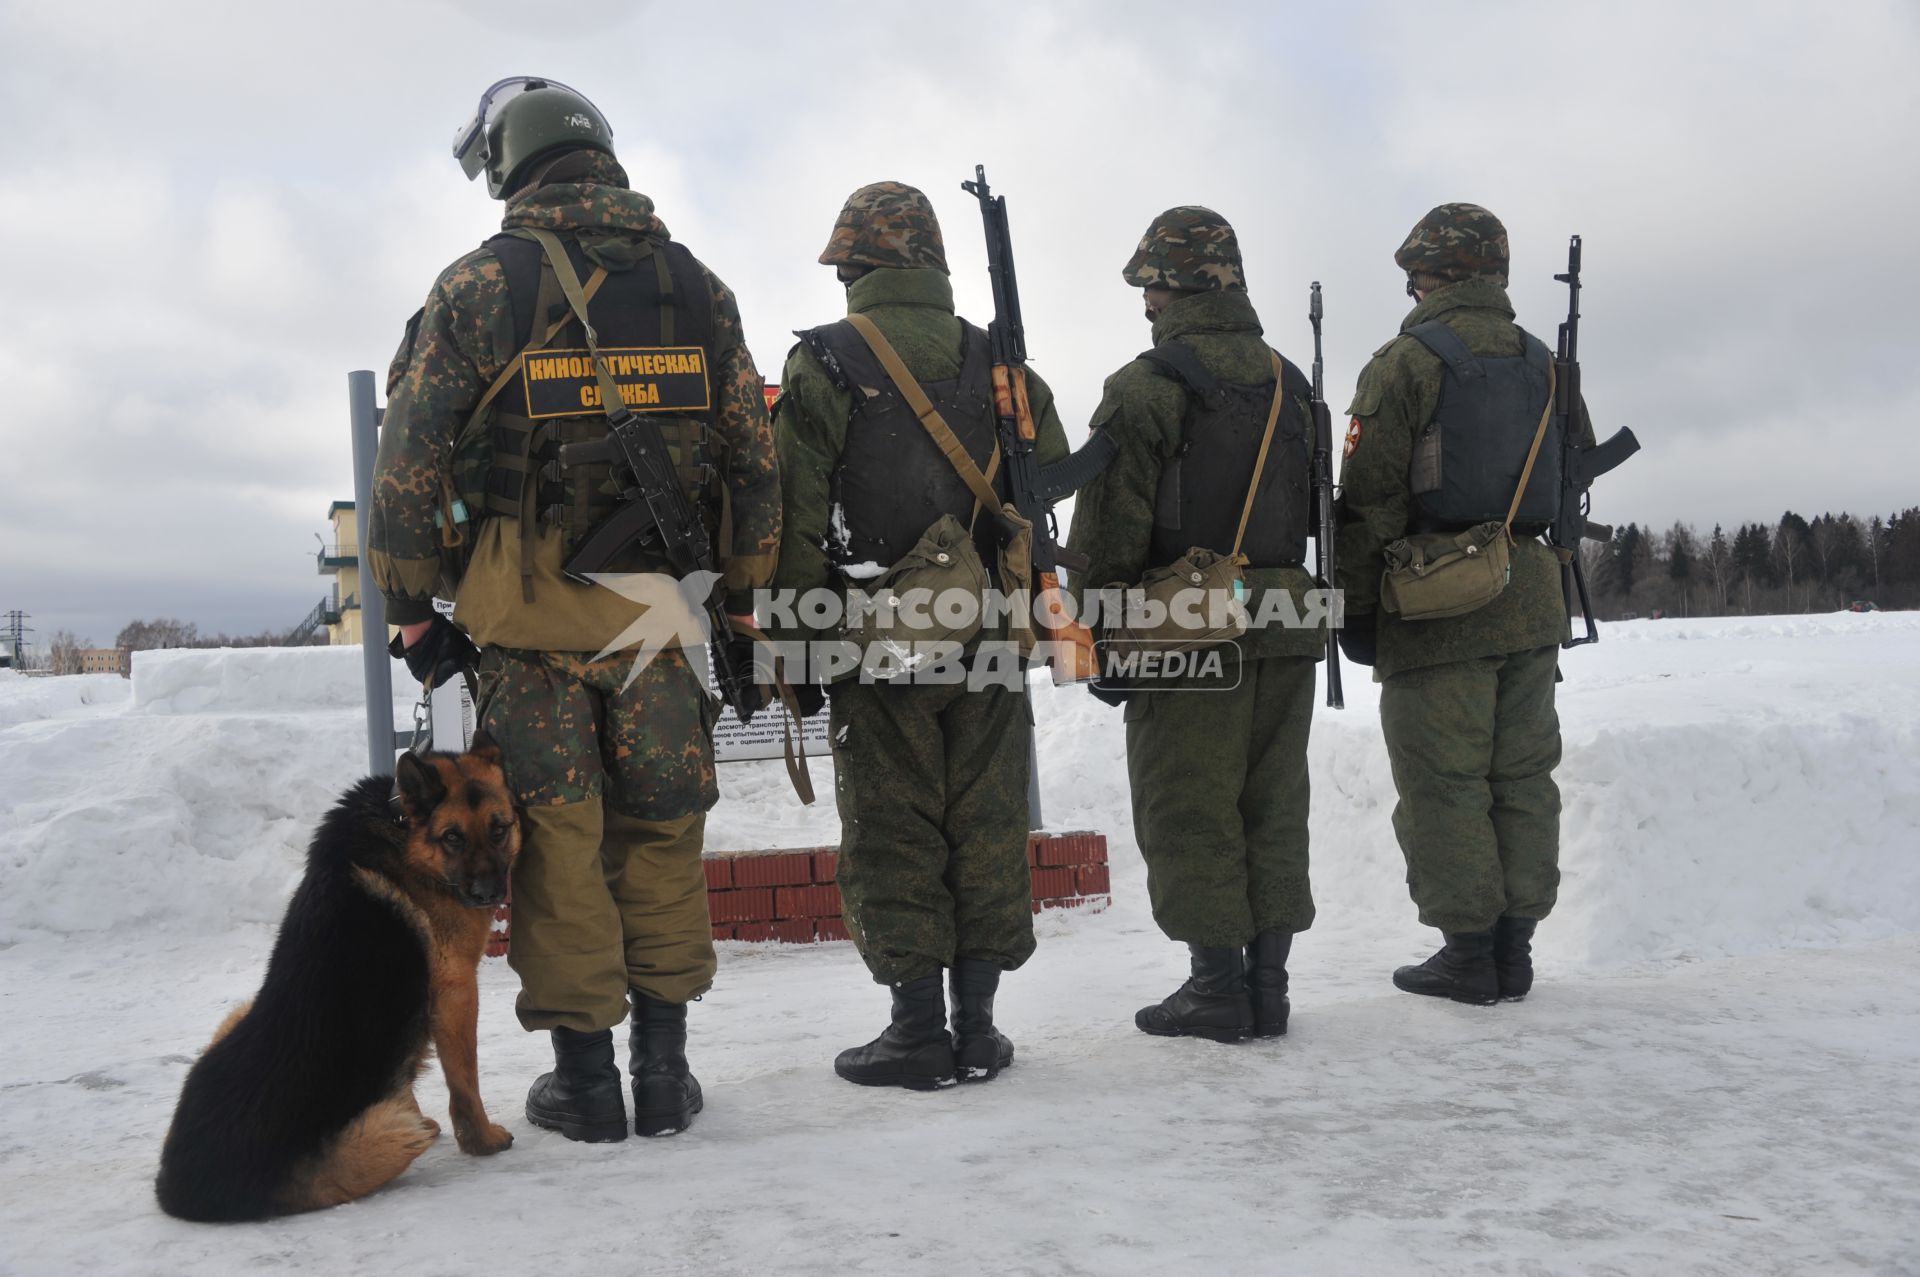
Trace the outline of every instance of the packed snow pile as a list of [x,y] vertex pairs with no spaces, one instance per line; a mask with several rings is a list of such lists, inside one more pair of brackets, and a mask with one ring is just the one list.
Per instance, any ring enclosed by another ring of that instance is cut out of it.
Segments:
[[[1560,705],[1568,749],[1559,777],[1565,806],[1562,907],[1540,940],[1549,957],[1594,966],[1871,939],[1920,930],[1920,709],[1920,615],[1842,615],[1609,625],[1603,643],[1566,654]],[[7,795],[0,847],[0,942],[29,934],[101,931],[136,925],[181,935],[277,919],[316,818],[364,768],[359,648],[154,651],[136,656],[131,700],[117,677],[0,681],[0,768]],[[1346,711],[1319,710],[1313,738],[1313,863],[1321,931],[1407,929],[1411,912],[1389,821],[1394,799],[1371,683],[1350,670]],[[1119,893],[1144,893],[1144,874],[1131,838],[1120,715],[1077,690],[1034,685],[1046,825],[1108,832]],[[709,846],[728,849],[827,844],[838,839],[828,761],[814,760],[818,805],[800,809],[777,762],[723,766],[723,801],[710,818]],[[396,706],[417,692],[396,662]]]
[[[282,713],[329,709],[353,710],[364,704],[362,648],[355,646],[224,649],[178,649],[135,652],[132,662],[133,706],[138,712],[160,714],[232,712]],[[396,673],[404,680],[405,669],[395,664]]]
[[122,706],[130,696],[129,680],[113,674],[89,674],[58,677],[25,675],[13,669],[0,670],[0,731],[21,723],[79,713],[96,708]]

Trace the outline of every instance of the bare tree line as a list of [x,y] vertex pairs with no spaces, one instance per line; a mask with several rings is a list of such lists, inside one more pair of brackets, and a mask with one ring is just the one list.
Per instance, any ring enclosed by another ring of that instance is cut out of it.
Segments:
[[1829,611],[1867,604],[1884,609],[1920,607],[1920,506],[1887,517],[1824,513],[1810,520],[1789,510],[1774,524],[1746,523],[1730,532],[1718,523],[1706,534],[1682,520],[1660,533],[1632,522],[1618,529],[1610,542],[1584,545],[1583,557],[1600,619],[1658,615],[1702,616]]

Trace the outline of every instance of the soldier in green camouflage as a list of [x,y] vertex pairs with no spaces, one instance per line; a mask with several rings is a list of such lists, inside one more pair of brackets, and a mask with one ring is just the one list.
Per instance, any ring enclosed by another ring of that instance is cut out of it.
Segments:
[[[1418,223],[1394,256],[1417,303],[1358,378],[1345,445],[1339,564],[1346,614],[1341,644],[1350,660],[1374,667],[1381,691],[1381,716],[1399,800],[1393,820],[1421,921],[1442,931],[1446,944],[1425,963],[1398,969],[1393,980],[1403,990],[1481,1004],[1522,997],[1531,985],[1531,933],[1556,902],[1560,797],[1552,775],[1562,755],[1555,701],[1558,647],[1568,628],[1555,552],[1538,537],[1544,527],[1515,523],[1505,590],[1476,611],[1441,619],[1407,620],[1380,607],[1385,548],[1408,535],[1457,532],[1474,518],[1448,518],[1438,481],[1433,439],[1445,429],[1505,430],[1518,450],[1503,473],[1515,475],[1552,391],[1540,372],[1545,349],[1522,333],[1507,295],[1508,240],[1499,219],[1474,204],[1437,206]],[[1466,351],[1485,370],[1534,368],[1510,420],[1442,421],[1443,392],[1459,394],[1450,363],[1434,349]],[[1481,487],[1480,505],[1498,511],[1513,499],[1515,480],[1477,472],[1448,480]],[[1586,443],[1593,438],[1583,403],[1578,411]]]
[[[847,675],[828,688],[841,840],[837,875],[849,929],[875,981],[891,987],[893,1021],[874,1042],[842,1052],[834,1064],[840,1076],[856,1083],[929,1089],[958,1078],[990,1078],[1012,1061],[1013,1047],[992,1023],[993,998],[1001,972],[1018,968],[1033,953],[1027,800],[1030,712],[1018,671],[1009,679],[976,686]],[[982,563],[995,562],[992,518],[972,516],[973,496],[902,398],[899,385],[848,320],[803,332],[785,365],[774,419],[784,503],[784,529],[775,590],[846,592],[849,585],[872,586],[944,514],[970,525]],[[939,223],[924,193],[901,183],[880,181],[850,196],[820,257],[846,285],[848,315],[869,320],[937,409],[976,467],[993,475],[997,449],[985,335],[956,316]],[[1065,457],[1066,443],[1049,388],[1030,372],[1028,384],[1042,464]],[[785,641],[835,641],[840,628],[807,629],[781,629]],[[949,1036],[942,969],[950,970],[954,1033]],[[1004,639],[1005,627],[987,632],[977,644]]]
[[[780,529],[777,470],[760,377],[747,350],[733,293],[670,237],[648,197],[630,189],[603,117],[582,95],[550,81],[524,77],[492,86],[455,152],[506,206],[503,232],[442,271],[392,363],[370,522],[368,564],[414,662],[461,629],[481,646],[479,722],[504,746],[507,776],[529,827],[514,876],[511,963],[522,982],[517,1011],[525,1029],[551,1031],[557,1064],[528,1093],[528,1119],[576,1139],[619,1139],[628,1130],[609,1028],[632,1013],[634,1129],[647,1135],[684,1129],[702,1100],[685,1060],[686,1004],[710,988],[715,965],[700,854],[706,810],[717,800],[711,738],[715,706],[685,649],[664,650],[636,673],[633,652],[607,653],[643,610],[623,593],[568,578],[562,565],[585,531],[619,499],[612,464],[561,466],[558,446],[606,439],[608,420],[598,377],[556,373],[583,360],[536,358],[546,349],[584,357],[593,344],[567,294],[582,275],[598,346],[616,352],[674,351],[672,367],[698,372],[669,382],[621,378],[617,393],[649,407],[664,386],[670,410],[657,418],[677,445],[676,467],[712,527],[723,495],[730,504],[731,541],[716,548],[731,614],[750,615],[752,591],[770,580]],[[635,573],[667,570],[637,549],[624,562]],[[434,617],[435,594],[455,600],[452,623]]]
[[[1237,238],[1228,222],[1210,209],[1184,205],[1154,219],[1122,275],[1143,293],[1155,347],[1109,376],[1091,426],[1118,439],[1117,459],[1077,497],[1069,546],[1089,556],[1088,570],[1075,585],[1084,610],[1090,590],[1133,584],[1194,548],[1245,554],[1250,613],[1313,620],[1308,594],[1315,584],[1304,563],[1311,445],[1310,382],[1269,347],[1246,289]],[[1293,935],[1310,927],[1314,914],[1308,871],[1308,745],[1318,660],[1327,641],[1324,624],[1264,625],[1219,651],[1221,668],[1104,692],[1109,699],[1123,698],[1134,829],[1145,860],[1155,920],[1166,935],[1190,948],[1191,978],[1170,997],[1137,1013],[1136,1025],[1152,1035],[1196,1035],[1224,1041],[1285,1033],[1288,1009],[1286,964]],[[1256,463],[1269,429],[1272,450]]]

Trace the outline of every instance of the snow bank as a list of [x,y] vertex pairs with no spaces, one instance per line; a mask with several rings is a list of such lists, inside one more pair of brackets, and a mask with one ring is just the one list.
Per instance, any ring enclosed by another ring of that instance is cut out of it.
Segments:
[[158,650],[133,653],[133,709],[148,714],[206,713],[215,711],[276,713],[320,709],[354,709],[364,704],[362,650],[359,646]]
[[57,677],[24,675],[14,669],[0,670],[0,731],[20,723],[78,713],[94,707],[120,707],[127,701],[130,691],[128,680],[116,674],[89,674]]
[[[1562,903],[1539,945],[1558,964],[1599,967],[1879,938],[1920,931],[1920,669],[1920,615],[1841,615],[1609,625],[1603,643],[1566,654],[1560,705],[1565,739]],[[69,934],[141,924],[179,935],[277,919],[314,821],[363,766],[357,648],[145,653],[136,658],[132,712],[115,712],[41,687],[83,679],[0,681],[0,764],[7,804],[0,822],[0,943],[32,932]],[[1347,711],[1318,710],[1313,737],[1315,946],[1393,935],[1421,944],[1390,823],[1394,799],[1372,685],[1349,669]],[[1128,926],[1146,925],[1144,870],[1132,837],[1120,716],[1082,693],[1035,686],[1046,825],[1107,831],[1112,843],[1117,916]],[[776,761],[723,767],[723,800],[709,821],[709,844],[720,848],[813,845],[837,839],[829,761],[814,761],[818,805],[799,808]]]

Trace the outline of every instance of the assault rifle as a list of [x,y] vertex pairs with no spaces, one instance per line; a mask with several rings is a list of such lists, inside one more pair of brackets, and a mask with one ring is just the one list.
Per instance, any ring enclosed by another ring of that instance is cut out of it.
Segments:
[[[652,546],[663,555],[676,577],[684,580],[696,572],[714,572],[713,548],[707,529],[689,503],[675,473],[669,450],[657,421],[621,406],[608,413],[609,433],[606,440],[564,445],[559,452],[561,466],[611,460],[617,474],[623,473],[631,479],[618,508],[589,533],[562,568],[569,577],[586,583],[594,573],[605,572],[620,553],[635,545]],[[761,698],[751,669],[740,670],[732,658],[733,625],[724,608],[722,584],[716,579],[703,604],[709,623],[709,644],[720,694],[744,724],[760,708]]]
[[1559,326],[1555,365],[1555,415],[1564,450],[1558,511],[1548,531],[1548,541],[1561,561],[1563,593],[1569,615],[1577,606],[1584,619],[1585,637],[1571,637],[1562,644],[1568,648],[1599,640],[1580,552],[1582,540],[1610,541],[1612,528],[1587,519],[1590,503],[1589,489],[1594,479],[1618,467],[1641,447],[1631,429],[1623,427],[1601,445],[1585,445],[1580,436],[1583,412],[1577,348],[1581,257],[1581,236],[1570,238],[1567,272],[1553,277],[1569,287],[1569,318]]
[[1337,570],[1335,542],[1334,486],[1331,461],[1332,431],[1330,412],[1324,397],[1324,369],[1322,349],[1322,299],[1320,282],[1311,283],[1309,316],[1314,340],[1310,403],[1313,421],[1312,488],[1317,515],[1315,572],[1321,588],[1327,591],[1330,611],[1327,641],[1327,706],[1337,709],[1345,707],[1336,630],[1333,625]]
[[[1093,637],[1087,627],[1072,619],[1064,603],[1059,577],[1061,567],[1084,572],[1088,560],[1060,545],[1051,504],[1093,479],[1112,459],[1118,446],[1104,430],[1066,459],[1041,470],[1035,456],[1036,428],[1027,395],[1025,343],[1004,196],[992,196],[982,166],[976,166],[976,180],[960,184],[979,201],[985,229],[995,316],[987,329],[992,353],[992,380],[1000,445],[1005,461],[1014,513],[1032,529],[1032,564],[1039,604],[1039,618],[1056,684],[1067,684],[1093,679],[1098,673]],[[999,530],[1003,538],[1017,533],[1019,525],[1000,518]]]

